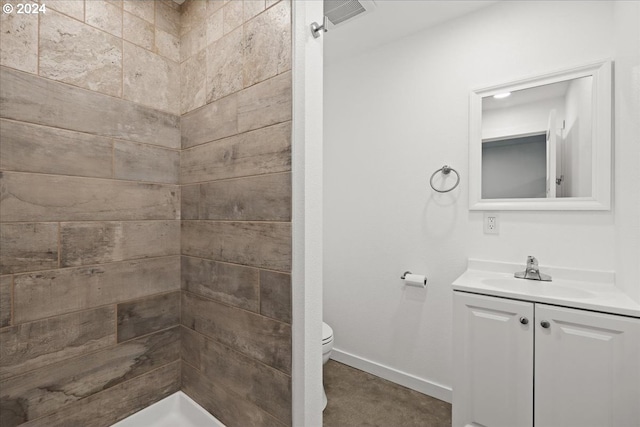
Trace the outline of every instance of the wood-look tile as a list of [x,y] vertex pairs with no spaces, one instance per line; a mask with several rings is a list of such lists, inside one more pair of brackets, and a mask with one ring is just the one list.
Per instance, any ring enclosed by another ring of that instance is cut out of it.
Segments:
[[187,221],[182,221],[181,250],[183,255],[192,256],[288,272],[291,268],[291,223],[243,222]]
[[203,50],[181,63],[181,112],[185,114],[206,104],[206,51]]
[[192,219],[198,219],[199,213],[200,186],[197,184],[195,185],[187,185],[181,186],[181,219],[189,220]]
[[13,276],[9,275],[0,276],[0,328],[3,328],[11,324],[12,295]]
[[179,289],[180,285],[180,261],[178,256],[121,262],[89,267],[80,267],[14,275],[14,320],[16,324],[85,309],[116,303]]
[[60,242],[60,262],[62,267],[98,264],[135,259],[176,255],[180,254],[180,225],[178,220],[171,221],[137,221],[115,222],[77,222],[61,223]]
[[35,369],[111,346],[116,342],[115,330],[116,324],[116,315],[114,306],[110,306],[49,318],[44,320],[21,324],[0,331],[0,381]]
[[197,369],[201,369],[201,353],[204,348],[204,335],[198,333],[181,325],[181,359]]
[[267,221],[291,221],[291,173],[280,173],[206,183],[201,184],[200,205],[200,219],[232,220]]
[[291,275],[283,273],[261,270],[260,273],[260,313],[265,315],[287,323],[291,323]]
[[174,184],[178,184],[180,155],[178,151],[147,145],[126,142],[124,141],[115,141],[113,147],[113,161],[114,177],[118,179]]
[[291,329],[289,325],[237,308],[224,305],[188,292],[183,292],[182,301],[182,325],[192,329],[216,340],[250,357],[289,374],[291,370]]
[[6,68],[0,66],[0,117],[83,132],[97,135],[153,144],[171,148],[180,148],[180,120],[179,116],[138,105],[131,102],[107,96],[94,92]]
[[180,351],[180,343],[179,328],[175,328],[150,335],[115,346],[98,352],[50,365],[7,380],[3,381],[0,388],[0,404],[3,410],[0,416],[3,426],[12,426],[47,415],[59,410],[72,403],[119,384],[179,359]]
[[239,92],[237,104],[238,108],[238,115],[237,120],[238,132],[244,132],[282,122],[291,120],[292,116],[292,91],[291,72],[289,71],[245,89]]
[[110,178],[112,174],[112,143],[110,139],[93,135],[26,123],[6,120],[0,120],[0,168],[6,171],[17,171],[78,176]]
[[21,223],[17,224],[5,223],[0,225],[0,274],[4,274],[31,271],[46,270],[58,267],[58,223]]
[[213,384],[223,389],[229,390],[271,414],[286,425],[291,425],[291,377],[277,370],[273,369],[222,344],[205,338],[205,344],[202,350],[202,370],[203,376],[209,378]]
[[200,144],[237,134],[237,100],[236,93],[192,111],[182,117],[182,148],[188,148]]
[[175,114],[180,114],[180,65],[162,56],[127,42],[124,42],[123,92],[123,98],[146,106],[163,110]]
[[[38,69],[38,18],[25,15],[19,15],[16,13],[3,13],[0,16],[0,25],[2,29],[2,35],[0,38],[0,65],[6,66],[30,73],[37,73]],[[23,3],[19,0],[12,0],[8,1],[3,1],[2,4],[9,4],[16,8],[18,4]]]
[[109,220],[177,219],[179,214],[179,200],[178,187],[174,185],[150,184],[87,178],[42,175],[6,172],[0,172],[0,195],[2,202],[0,206],[0,215],[4,221],[31,221],[36,222],[59,221]]
[[199,404],[223,423],[228,426],[277,427],[284,427],[284,424],[265,411],[226,388],[217,385],[210,381],[198,371],[187,364],[182,364],[182,390]]
[[[118,37],[85,24],[52,10],[39,15],[40,22],[39,33],[39,75],[50,79],[72,84],[90,90],[117,97],[122,96],[122,87],[121,83],[123,59],[122,52],[122,40]],[[121,9],[107,3],[100,3],[120,14],[119,29],[121,33]],[[93,0],[86,5],[94,4]],[[110,23],[116,19],[109,19]]]
[[148,297],[125,303],[117,304],[117,334],[118,342],[123,342],[144,335],[174,326],[180,325],[180,292],[176,291],[171,293]]
[[[247,87],[275,76],[283,72],[291,69],[291,6],[289,1],[283,1],[245,24],[244,31],[244,86]],[[253,0],[245,0],[245,15],[248,11],[246,6],[256,4],[264,6],[264,2]],[[257,6],[258,11],[260,6]]]
[[181,180],[183,184],[188,183],[209,181],[253,175],[282,172],[291,170],[291,121],[205,144],[181,152]]
[[105,427],[117,422],[180,390],[180,362],[176,361],[123,383],[73,403],[62,409],[50,415],[25,424],[24,427]]
[[255,312],[259,312],[259,271],[253,268],[188,257],[182,256],[181,271],[182,289],[196,294]]

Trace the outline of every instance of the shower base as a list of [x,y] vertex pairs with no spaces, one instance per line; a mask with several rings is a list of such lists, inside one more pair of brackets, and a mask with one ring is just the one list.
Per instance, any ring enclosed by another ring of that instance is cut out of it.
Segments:
[[179,391],[134,414],[111,426],[112,427],[207,427],[226,427],[222,423],[210,414],[185,394]]

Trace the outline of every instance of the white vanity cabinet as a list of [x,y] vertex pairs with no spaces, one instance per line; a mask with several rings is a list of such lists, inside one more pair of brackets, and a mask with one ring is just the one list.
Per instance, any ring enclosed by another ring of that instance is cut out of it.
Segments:
[[615,427],[640,427],[640,319],[543,304],[454,291],[454,350],[453,427],[471,426],[478,427],[570,427],[574,426]]

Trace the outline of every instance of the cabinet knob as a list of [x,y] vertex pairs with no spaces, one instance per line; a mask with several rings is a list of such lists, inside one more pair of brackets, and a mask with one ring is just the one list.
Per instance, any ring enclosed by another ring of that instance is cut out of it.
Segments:
[[550,323],[548,321],[544,320],[542,321],[540,322],[542,323],[540,323],[543,328],[545,328],[545,329],[550,327]]
[[521,324],[526,325],[529,323],[528,319],[525,317],[520,317],[519,321],[520,321]]

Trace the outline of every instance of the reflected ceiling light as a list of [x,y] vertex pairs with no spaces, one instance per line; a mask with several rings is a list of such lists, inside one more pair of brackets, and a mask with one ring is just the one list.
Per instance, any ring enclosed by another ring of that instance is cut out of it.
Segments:
[[511,94],[511,92],[502,92],[504,93],[500,93],[493,96],[496,99],[502,99],[510,96]]

